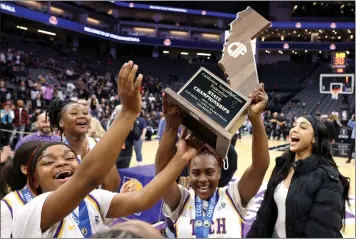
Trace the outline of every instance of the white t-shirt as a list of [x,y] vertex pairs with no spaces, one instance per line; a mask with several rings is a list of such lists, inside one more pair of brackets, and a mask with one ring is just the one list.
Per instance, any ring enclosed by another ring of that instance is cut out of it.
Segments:
[[[215,208],[210,232],[208,238],[242,238],[242,230],[243,218],[246,213],[246,209],[242,206],[236,180],[228,186],[223,188],[218,188],[218,192],[219,198]],[[162,213],[174,223],[175,233],[176,238],[196,238],[196,235],[194,231],[195,207],[195,195],[194,190],[190,189],[189,190],[178,184],[181,192],[181,199],[176,209],[172,212],[168,206],[169,205],[164,204]],[[203,201],[203,213],[205,216],[205,212],[208,206],[208,201]]]
[[[91,150],[95,147],[96,143],[101,139],[91,137],[87,137],[88,141],[88,145],[90,151]],[[70,145],[68,141],[63,137],[63,142],[69,145]],[[82,160],[81,155],[77,155],[79,160],[81,161]]]
[[13,191],[15,192],[11,192],[4,197],[1,201],[1,238],[10,238],[12,231],[12,223],[14,215],[18,213],[25,205],[25,203],[18,191]]
[[[73,218],[71,213],[62,220],[44,232],[42,232],[40,227],[42,206],[47,198],[52,192],[48,192],[40,195],[27,204],[16,214],[15,213],[12,226],[13,236],[15,238],[62,238],[84,238],[79,228]],[[93,234],[106,228],[103,222],[106,216],[113,198],[116,194],[105,190],[93,190],[85,199],[88,210],[92,232]],[[79,206],[73,211],[78,215],[79,213]]]
[[285,225],[286,217],[286,200],[288,192],[288,190],[285,186],[283,180],[277,187],[274,193],[274,200],[276,203],[278,211],[278,214],[277,219],[275,225],[275,231],[277,234],[279,238],[286,238],[286,229]]

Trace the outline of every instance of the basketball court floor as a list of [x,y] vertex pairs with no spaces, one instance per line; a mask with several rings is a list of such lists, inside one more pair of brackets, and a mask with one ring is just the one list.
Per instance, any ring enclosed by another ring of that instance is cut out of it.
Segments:
[[[354,159],[351,164],[345,164],[346,158],[335,157],[335,160],[342,174],[350,178],[351,182],[350,195],[350,207],[347,208],[346,223],[345,231],[342,232],[345,238],[355,238],[355,164]],[[269,140],[270,156],[270,165],[265,176],[264,182],[254,200],[254,205],[250,209],[245,219],[247,223],[253,222],[262,199],[263,193],[266,188],[267,182],[275,165],[275,158],[282,154],[284,148],[288,147],[288,141]],[[236,179],[238,179],[249,165],[250,165],[252,157],[251,149],[252,141],[252,136],[242,136],[242,139],[237,141],[236,145],[236,149],[238,156],[238,168],[235,174]],[[154,164],[155,155],[158,147],[158,140],[143,142],[142,154],[143,156],[143,164]],[[137,164],[135,154],[133,156],[130,167],[135,167]]]

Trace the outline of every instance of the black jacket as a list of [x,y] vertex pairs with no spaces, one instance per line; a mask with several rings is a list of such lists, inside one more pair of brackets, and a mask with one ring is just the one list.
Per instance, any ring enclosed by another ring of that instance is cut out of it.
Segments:
[[135,141],[139,139],[141,135],[140,132],[140,128],[139,124],[135,121],[134,125],[127,138],[126,137],[125,145],[124,149],[121,150],[119,157],[132,157],[133,149],[133,141]]
[[[343,188],[339,177],[339,173],[337,169],[331,166],[320,165],[317,156],[312,156],[306,159],[297,161],[295,165],[295,171],[290,184],[286,201],[286,234],[287,238],[307,237],[322,237],[327,238],[342,237],[340,230],[342,229],[343,209],[344,203],[343,196]],[[276,186],[271,186],[271,179],[267,185],[267,189],[264,195],[264,199],[258,212],[256,219],[253,223],[246,237],[253,238],[271,238],[273,233],[278,213],[277,206],[274,200],[274,193]],[[276,160],[276,166],[273,171],[272,175],[280,169],[285,159],[279,156]]]

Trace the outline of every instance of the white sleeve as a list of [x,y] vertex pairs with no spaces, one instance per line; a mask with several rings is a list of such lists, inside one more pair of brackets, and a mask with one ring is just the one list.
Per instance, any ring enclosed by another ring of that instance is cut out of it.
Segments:
[[31,237],[34,238],[41,238],[47,236],[51,230],[51,228],[46,231],[43,234],[40,226],[41,220],[41,214],[43,205],[48,196],[52,193],[50,192],[39,195],[28,203],[14,215],[12,226],[13,238],[27,238]]
[[10,238],[12,230],[12,225],[11,227],[12,220],[12,216],[9,208],[3,200],[1,200],[1,226],[0,237],[3,238]]
[[253,200],[249,200],[251,201],[244,207],[242,206],[240,194],[238,188],[238,181],[236,181],[232,183],[225,189],[226,191],[230,196],[235,206],[240,213],[243,218],[247,212],[247,209],[250,205]]
[[112,200],[117,193],[114,193],[106,190],[100,189],[95,189],[97,190],[93,190],[90,194],[91,195],[96,199],[100,207],[100,212],[104,219],[106,216],[110,208],[110,207]]
[[180,201],[176,209],[172,212],[168,205],[167,204],[163,204],[163,206],[162,211],[164,216],[170,219],[174,222],[177,220],[180,215],[181,212],[187,199],[190,195],[189,190],[178,184],[179,190],[180,188],[181,196]]

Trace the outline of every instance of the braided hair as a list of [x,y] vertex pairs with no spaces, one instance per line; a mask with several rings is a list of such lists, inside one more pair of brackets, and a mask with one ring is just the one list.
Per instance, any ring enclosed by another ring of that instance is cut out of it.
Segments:
[[63,130],[64,129],[60,127],[60,121],[64,113],[70,104],[77,103],[73,101],[65,102],[61,100],[55,100],[51,102],[48,109],[47,110],[46,115],[46,119],[49,118],[50,125],[52,132],[55,130],[59,130],[60,132],[61,139],[62,141],[62,136],[64,132]]

